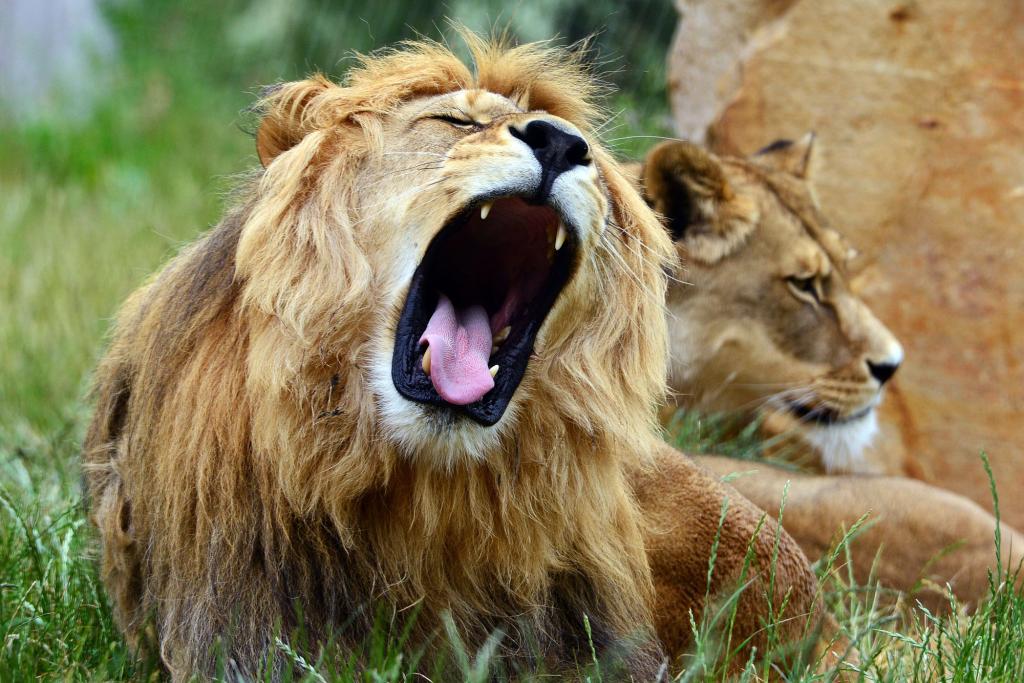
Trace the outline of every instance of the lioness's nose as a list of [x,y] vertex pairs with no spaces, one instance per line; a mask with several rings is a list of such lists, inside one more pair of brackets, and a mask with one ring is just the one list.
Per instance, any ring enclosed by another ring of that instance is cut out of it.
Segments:
[[898,361],[894,362],[889,362],[875,363],[869,360],[867,365],[871,375],[878,381],[880,385],[884,385],[895,373],[899,367],[900,363]]
[[578,166],[584,166],[590,163],[589,146],[582,137],[559,127],[550,122],[542,120],[534,120],[522,127],[514,124],[509,127],[510,133],[530,147],[541,166],[543,176],[538,193],[542,200],[550,191],[551,184],[557,176]]

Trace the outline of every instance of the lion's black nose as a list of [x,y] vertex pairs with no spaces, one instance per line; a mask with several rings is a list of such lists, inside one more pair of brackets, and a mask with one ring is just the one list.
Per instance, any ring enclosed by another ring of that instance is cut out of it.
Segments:
[[868,360],[867,363],[870,373],[880,384],[884,385],[895,373],[899,367],[899,363],[890,363],[886,362],[880,363],[874,363]]
[[509,127],[510,133],[530,147],[541,166],[542,176],[537,192],[537,200],[546,199],[556,178],[562,173],[578,166],[590,164],[589,147],[586,141],[580,136],[562,129],[547,121],[534,119],[523,128],[513,125]]

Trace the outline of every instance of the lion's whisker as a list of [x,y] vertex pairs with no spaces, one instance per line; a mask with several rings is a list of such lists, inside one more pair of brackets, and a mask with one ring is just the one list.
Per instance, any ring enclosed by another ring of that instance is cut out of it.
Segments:
[[[371,208],[381,206],[382,208],[378,211],[363,215],[351,224],[353,228],[368,220],[378,217],[383,213],[394,203],[396,199],[400,199],[412,194],[416,194],[445,180],[442,178],[410,188],[402,192],[383,198],[377,202],[366,205]],[[431,198],[430,202],[440,201],[436,198]],[[425,205],[430,206],[426,202]]]
[[390,178],[413,172],[439,170],[443,168],[443,164],[438,164],[434,161],[422,163],[403,168],[398,170],[383,172],[375,176],[370,176],[370,181],[375,181],[384,178]]
[[[629,241],[633,241],[640,245],[641,249],[645,250],[651,254],[657,255],[657,254],[652,247],[641,240],[637,239],[633,239]],[[666,275],[670,282],[687,285],[693,284],[678,278],[673,274],[666,271]],[[629,234],[613,220],[609,220],[608,225],[614,228],[624,235],[628,236]],[[637,254],[637,257],[643,259],[642,254]]]
[[634,139],[653,139],[680,142],[686,142],[684,139],[676,137],[651,135],[633,135],[617,138],[613,138],[606,140],[609,142],[617,142]]
[[648,297],[662,310],[663,314],[667,315],[667,311],[664,299],[664,297],[651,291],[650,285],[642,281],[629,265],[623,256],[606,238],[603,233],[597,242],[604,247],[606,252],[610,253],[619,263],[622,267],[622,269],[634,282],[640,289],[643,294]]
[[423,151],[414,151],[410,152],[400,151],[388,151],[383,153],[384,156],[431,156],[440,158],[444,158],[446,155],[440,153]]

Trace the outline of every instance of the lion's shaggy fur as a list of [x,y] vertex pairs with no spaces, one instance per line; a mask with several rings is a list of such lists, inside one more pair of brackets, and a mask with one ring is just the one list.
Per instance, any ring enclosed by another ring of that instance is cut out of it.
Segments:
[[[375,602],[419,612],[417,623],[424,634],[445,610],[472,646],[496,628],[522,623],[540,639],[542,658],[572,657],[572,639],[582,637],[582,612],[589,611],[597,640],[641,634],[648,627],[651,586],[634,499],[624,479],[626,467],[641,464],[658,434],[652,407],[660,400],[666,368],[663,270],[672,259],[670,241],[593,135],[599,111],[590,101],[596,87],[577,56],[545,45],[506,46],[466,36],[476,64],[472,72],[443,45],[422,41],[360,59],[342,87],[319,76],[272,90],[264,99],[259,154],[269,166],[242,193],[238,208],[131,297],[119,314],[109,350],[95,374],[96,411],[82,451],[92,518],[101,533],[103,577],[122,628],[136,641],[151,618],[165,663],[177,675],[209,669],[211,645],[219,639],[242,672],[259,668],[277,625],[284,633],[301,624],[314,643],[339,626],[355,641],[371,627]],[[369,367],[396,323],[406,283],[396,282],[388,263],[400,234],[375,219],[372,170],[381,157],[389,117],[411,100],[471,88],[485,89],[565,119],[589,136],[612,211],[605,233],[568,284],[540,337],[512,414],[500,423],[487,451],[461,459],[420,457],[385,428]],[[506,636],[509,652],[523,642]]]

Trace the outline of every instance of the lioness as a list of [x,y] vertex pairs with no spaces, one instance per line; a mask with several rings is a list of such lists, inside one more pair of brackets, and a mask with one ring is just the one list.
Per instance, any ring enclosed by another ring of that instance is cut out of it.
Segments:
[[902,362],[903,350],[894,336],[851,290],[846,264],[856,252],[829,226],[816,206],[811,185],[806,181],[814,137],[809,135],[799,142],[773,144],[751,159],[717,157],[687,143],[669,142],[652,149],[643,166],[643,185],[653,207],[663,216],[674,240],[685,250],[685,280],[694,286],[673,286],[668,293],[672,350],[669,383],[685,405],[705,413],[742,410],[761,417],[769,435],[796,433],[810,444],[826,472],[865,471],[864,450],[877,430],[876,409],[885,385]]
[[[650,152],[638,172],[647,201],[662,214],[686,266],[670,288],[667,301],[672,341],[671,384],[683,406],[702,412],[727,411],[752,420],[759,414],[772,428],[769,435],[788,430],[810,442],[822,468],[831,472],[865,469],[862,452],[875,428],[875,407],[903,356],[899,343],[850,289],[845,264],[852,250],[838,233],[828,227],[817,206],[809,176],[814,140],[810,134],[798,142],[776,142],[749,159],[717,156],[684,141],[663,142]],[[966,498],[922,483],[896,477],[814,476],[726,458],[700,457],[699,462],[721,475],[740,475],[732,484],[765,510],[778,511],[787,483],[790,487],[783,524],[813,559],[823,557],[841,532],[869,512],[872,522],[854,541],[853,565],[858,579],[864,582],[873,572],[883,584],[915,593],[933,608],[947,606],[946,585],[962,600],[971,604],[988,592],[988,571],[995,568],[996,519]],[[1001,524],[1003,566],[1013,570],[1024,557],[1024,536]]]
[[[239,677],[275,676],[274,639],[310,644],[314,652],[326,639],[356,648],[372,629],[376,605],[416,617],[412,642],[426,644],[446,617],[471,649],[496,634],[507,669],[570,671],[597,651],[607,676],[652,680],[665,668],[652,623],[673,656],[685,646],[710,590],[750,580],[736,619],[738,642],[761,646],[765,619],[787,604],[777,635],[796,639],[819,613],[814,576],[798,546],[772,523],[759,527],[760,510],[660,442],[654,408],[664,391],[668,342],[663,307],[672,244],[654,215],[596,139],[595,86],[576,55],[539,44],[510,47],[466,35],[476,66],[470,70],[442,45],[422,41],[360,60],[341,86],[319,76],[275,88],[266,96],[255,146],[264,168],[219,225],[185,250],[125,303],[96,378],[96,410],[82,450],[91,516],[102,542],[102,574],[122,630],[136,643],[150,632],[175,680],[212,672],[218,651]],[[720,564],[711,577],[707,560],[716,545]],[[727,496],[732,500],[719,532],[716,524]]]

